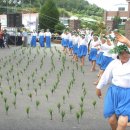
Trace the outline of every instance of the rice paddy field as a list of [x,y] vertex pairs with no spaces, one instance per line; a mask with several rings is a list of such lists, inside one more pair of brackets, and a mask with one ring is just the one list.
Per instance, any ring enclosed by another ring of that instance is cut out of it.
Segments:
[[[91,65],[86,58],[85,66],[81,67],[79,62],[73,62],[72,57],[64,54],[60,45],[53,44],[51,48],[43,48],[37,47],[35,48],[18,46],[20,47],[11,46],[10,48],[0,49],[0,130],[110,130],[107,121],[103,116],[103,99],[98,99],[95,93],[95,87],[93,83],[97,77],[97,72],[91,72],[90,69]],[[106,89],[105,87],[103,90],[103,95],[105,95]]]

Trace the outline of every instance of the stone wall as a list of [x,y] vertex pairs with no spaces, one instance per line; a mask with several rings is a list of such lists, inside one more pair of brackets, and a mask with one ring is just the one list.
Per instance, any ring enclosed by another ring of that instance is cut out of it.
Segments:
[[130,41],[130,21],[126,21],[125,26],[125,35]]
[[69,22],[69,26],[71,30],[76,30],[80,28],[80,20],[70,20]]

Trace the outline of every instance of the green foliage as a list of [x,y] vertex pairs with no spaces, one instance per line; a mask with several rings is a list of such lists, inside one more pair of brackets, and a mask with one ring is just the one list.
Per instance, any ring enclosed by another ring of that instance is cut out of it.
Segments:
[[94,34],[99,35],[101,33],[105,33],[106,31],[105,23],[101,21],[92,21],[88,22],[86,21],[82,21],[81,26],[82,27],[91,29],[96,33]]
[[80,117],[80,113],[78,112],[77,111],[76,116],[78,123],[79,124]]
[[8,116],[9,106],[10,105],[5,105],[6,116],[7,114]]
[[66,112],[64,111],[61,112],[62,122],[64,121],[64,119]]
[[49,109],[49,113],[51,117],[50,119],[52,120],[53,112],[53,110],[51,109]]
[[28,107],[27,106],[26,111],[28,118],[29,118],[30,107]]
[[60,114],[60,112],[61,104],[59,103],[58,102],[57,107]]
[[93,104],[94,108],[94,110],[97,102],[94,100],[92,104]]
[[54,2],[52,1],[54,0],[47,0],[43,6],[40,11],[39,18],[39,28],[42,29],[46,29],[44,30],[49,29],[50,29],[51,32],[54,32],[54,28],[55,26],[59,21],[59,12]]
[[36,100],[36,106],[37,110],[40,104],[40,101]]
[[57,24],[56,24],[54,28],[55,28],[55,32],[61,34],[65,28],[64,24],[60,23],[59,23]]
[[114,29],[118,29],[118,27],[122,20],[121,19],[119,16],[115,16],[113,20],[114,22]]
[[63,8],[59,8],[60,17],[69,17],[70,15],[70,13],[64,9]]
[[109,51],[111,52],[109,53],[120,54],[124,51],[126,51],[130,53],[128,47],[125,45],[118,45],[120,46],[115,46],[114,48]]

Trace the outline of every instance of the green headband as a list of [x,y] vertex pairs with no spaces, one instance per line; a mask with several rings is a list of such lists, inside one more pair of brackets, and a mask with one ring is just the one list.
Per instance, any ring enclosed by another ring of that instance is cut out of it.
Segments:
[[119,54],[120,54],[124,51],[128,52],[129,53],[130,53],[128,47],[125,45],[118,45],[120,46],[115,46],[114,48],[110,50],[110,53]]

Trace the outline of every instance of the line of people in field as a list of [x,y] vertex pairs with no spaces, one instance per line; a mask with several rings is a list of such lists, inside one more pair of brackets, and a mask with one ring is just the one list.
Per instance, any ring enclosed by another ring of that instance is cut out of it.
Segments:
[[108,122],[112,130],[125,130],[127,126],[130,126],[130,41],[124,36],[116,32],[112,32],[112,31],[106,34],[98,36],[92,35],[91,34],[86,32],[79,31],[77,32],[65,32],[61,35],[62,37],[62,42],[63,50],[65,53],[69,52],[69,55],[73,55],[74,60],[77,61],[79,57],[81,59],[81,63],[82,67],[84,64],[85,56],[89,53],[88,58],[91,63],[91,71],[95,71],[96,69],[96,65],[100,66],[99,67],[98,79],[93,83],[98,86],[96,86],[96,95],[100,98],[102,98],[102,93],[101,89],[107,85],[109,84],[106,94],[104,98],[104,108],[103,112],[105,118],[108,118]]
[[[91,63],[91,71],[95,71],[97,66],[98,66],[99,69],[98,78],[94,83],[95,85],[98,84],[99,80],[100,80],[101,76],[108,65],[112,60],[117,58],[117,54],[114,54],[110,53],[110,51],[117,43],[118,45],[122,43],[120,43],[115,40],[114,39],[114,34],[112,31],[106,34],[103,34],[99,36],[95,35],[94,35],[93,31],[87,31],[89,30],[82,31],[84,30],[78,30],[80,31],[75,31],[71,32],[67,31],[63,32],[61,36],[62,39],[61,44],[62,44],[64,53],[68,53],[71,57],[72,54],[74,62],[75,61],[78,61],[79,58],[81,62],[81,64],[79,65],[84,66],[85,62],[85,60],[89,60]],[[87,55],[87,59],[86,57]]]
[[37,44],[38,40],[41,47],[45,47],[46,46],[48,48],[52,47],[51,46],[51,37],[52,35],[50,31],[49,30],[48,28],[46,32],[43,31],[45,30],[41,30],[38,35],[36,31],[33,31],[32,35],[31,33],[31,47],[36,47],[37,46],[36,42]]

